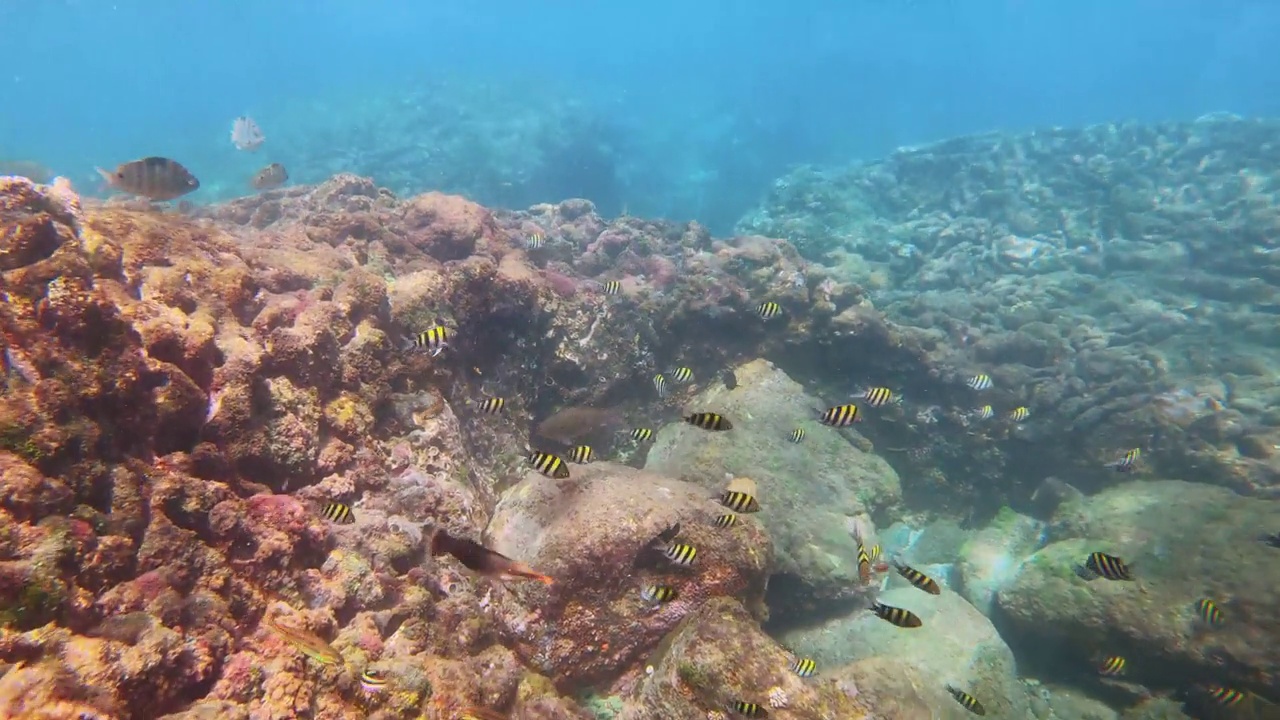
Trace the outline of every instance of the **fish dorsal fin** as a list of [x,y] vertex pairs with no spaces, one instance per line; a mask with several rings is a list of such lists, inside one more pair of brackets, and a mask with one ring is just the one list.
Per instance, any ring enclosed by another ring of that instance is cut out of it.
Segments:
[[757,496],[757,490],[755,481],[747,477],[734,477],[728,483],[725,491],[740,492],[753,497]]

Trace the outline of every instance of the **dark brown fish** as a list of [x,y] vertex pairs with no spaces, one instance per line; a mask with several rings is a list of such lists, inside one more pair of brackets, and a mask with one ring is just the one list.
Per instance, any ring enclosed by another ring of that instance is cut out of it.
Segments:
[[455,537],[442,529],[436,529],[431,536],[429,548],[433,557],[445,554],[451,555],[467,568],[478,573],[503,579],[512,579],[521,578],[534,579],[548,585],[553,584],[554,579],[469,539]]
[[194,191],[201,187],[198,179],[179,163],[171,159],[160,157],[149,157],[121,164],[112,172],[96,168],[110,188],[123,192],[144,197],[154,201],[170,200]]
[[273,189],[281,186],[288,181],[288,174],[284,166],[279,163],[272,163],[258,171],[253,177],[251,181],[252,186],[256,189],[262,191]]
[[539,423],[534,433],[540,437],[568,444],[578,444],[578,440],[593,433],[611,430],[619,424],[622,418],[616,410],[584,407],[570,407],[559,411]]

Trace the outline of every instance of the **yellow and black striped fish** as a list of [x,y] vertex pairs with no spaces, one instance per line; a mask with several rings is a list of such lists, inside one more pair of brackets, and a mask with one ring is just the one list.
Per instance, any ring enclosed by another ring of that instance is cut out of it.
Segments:
[[719,502],[723,505],[739,513],[752,513],[760,511],[760,506],[758,502],[752,495],[740,491],[726,490],[719,496]]
[[415,336],[411,342],[413,348],[430,350],[432,356],[436,356],[450,344],[452,333],[449,329],[441,325],[437,325]]
[[882,554],[882,547],[878,544],[874,544],[869,548],[868,552],[871,562],[874,563],[879,560]]
[[543,475],[557,479],[563,479],[569,477],[569,470],[563,459],[554,454],[537,451],[530,451],[526,457],[529,464]]
[[1119,472],[1128,472],[1133,470],[1141,456],[1141,448],[1133,448],[1128,451],[1120,458],[1106,465],[1106,467],[1113,469]]
[[648,428],[635,428],[629,432],[632,439],[643,442],[651,439],[653,435],[653,430]]
[[862,543],[858,543],[857,550],[857,560],[860,582],[864,585],[868,584],[872,581],[871,568],[871,560],[869,555]]
[[909,566],[895,563],[895,567],[898,573],[910,582],[915,587],[925,592],[935,595],[940,595],[940,588],[937,583],[933,579],[921,572]]
[[775,302],[764,302],[757,306],[755,311],[758,316],[765,320],[771,319],[781,314],[782,310],[781,306]]
[[789,439],[793,443],[800,443],[805,436],[805,430],[802,428],[797,428],[791,432]]
[[894,396],[890,388],[884,387],[871,387],[864,390],[861,394],[861,398],[865,400],[870,407],[882,407],[894,401]]
[[736,514],[726,513],[715,518],[714,523],[715,526],[721,528],[730,528],[737,524],[738,520],[738,516]]
[[535,232],[526,238],[526,248],[531,250],[543,248],[545,242],[545,238],[543,234],[538,232]]
[[481,413],[488,414],[497,414],[503,411],[505,407],[505,399],[498,397],[491,397],[480,401],[473,401],[473,406],[477,408]]
[[676,542],[668,546],[663,554],[668,560],[677,565],[688,567],[692,565],[698,552],[696,548],[688,544]]
[[388,682],[387,677],[381,671],[371,668],[367,668],[361,673],[360,680],[361,687],[367,692],[378,692],[385,688]]
[[667,391],[667,381],[665,377],[662,373],[657,373],[653,379],[653,384],[660,398],[666,397]]
[[672,601],[676,598],[678,594],[674,587],[665,585],[651,584],[643,588],[641,592],[642,598],[646,601],[651,603],[660,604]]
[[979,419],[986,420],[991,419],[995,414],[992,406],[988,404],[981,407],[978,412]]
[[1224,707],[1232,707],[1237,705],[1244,701],[1247,696],[1245,693],[1235,689],[1215,685],[1211,685],[1206,688],[1209,697],[1216,703]]
[[1117,676],[1123,674],[1126,664],[1125,658],[1116,655],[1106,657],[1098,667],[1099,674],[1106,676]]
[[768,717],[768,712],[760,705],[756,703],[744,701],[736,701],[729,707],[735,712],[745,717],[752,718],[761,718]]
[[683,384],[690,382],[693,377],[693,373],[691,369],[687,367],[679,367],[672,371],[672,375],[673,379],[676,383]]
[[683,418],[685,422],[705,430],[714,431],[725,431],[733,429],[732,423],[726,418],[719,414],[711,412],[697,412]]
[[948,685],[946,688],[953,698],[970,712],[977,715],[982,716],[986,716],[986,710],[978,700],[969,694],[952,686]]
[[1225,621],[1225,617],[1223,613],[1212,599],[1206,598],[1201,598],[1196,603],[1195,607],[1197,615],[1200,621],[1207,625],[1214,626],[1220,625]]
[[1016,423],[1020,423],[1029,418],[1030,414],[1029,409],[1024,406],[1020,406],[1011,411],[1010,416],[1011,420]]
[[922,620],[915,614],[907,610],[887,605],[877,602],[873,602],[869,609],[880,618],[902,628],[916,628],[923,626]]
[[610,280],[603,283],[603,292],[607,295],[616,295],[621,293],[621,283],[617,280]]
[[807,678],[813,676],[816,672],[816,661],[810,658],[798,658],[791,664],[790,668],[794,673],[803,678]]
[[993,384],[990,376],[986,374],[977,374],[968,379],[965,384],[973,390],[986,390],[991,388]]
[[1088,557],[1084,566],[1086,572],[1081,574],[1084,579],[1091,579],[1099,576],[1110,580],[1118,580],[1129,581],[1133,580],[1130,569],[1121,558],[1102,552],[1093,552]]
[[325,518],[339,525],[351,524],[355,522],[355,517],[352,508],[344,503],[336,502],[329,502],[324,507],[322,513]]
[[571,461],[580,464],[586,464],[591,462],[593,454],[592,447],[585,445],[573,446],[569,451],[568,456]]
[[848,426],[858,421],[858,407],[853,404],[847,404],[843,405],[835,406],[829,408],[822,413],[819,419],[822,424],[834,427],[843,427]]

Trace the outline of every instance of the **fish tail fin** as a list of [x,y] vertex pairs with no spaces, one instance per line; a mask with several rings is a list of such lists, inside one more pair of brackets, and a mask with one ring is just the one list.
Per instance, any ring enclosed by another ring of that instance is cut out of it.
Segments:
[[113,173],[99,167],[95,167],[96,172],[99,173],[103,180],[108,186],[113,188],[115,185],[115,178]]
[[550,585],[554,584],[554,578],[536,571],[523,563],[511,562],[508,568],[506,568],[506,574],[539,581],[546,585]]

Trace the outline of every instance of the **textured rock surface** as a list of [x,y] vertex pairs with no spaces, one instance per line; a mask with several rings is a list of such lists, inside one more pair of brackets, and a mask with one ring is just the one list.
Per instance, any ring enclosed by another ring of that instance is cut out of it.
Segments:
[[[947,683],[962,688],[980,700],[988,711],[988,716],[1023,719],[1029,715],[1027,693],[1019,680],[1013,654],[991,623],[958,594],[944,589],[941,596],[933,596],[909,586],[899,578],[890,582],[891,588],[878,596],[881,603],[910,610],[921,618],[924,627],[913,629],[899,628],[864,610],[810,628],[788,631],[780,640],[794,651],[815,658],[821,668],[837,668],[848,663],[873,659],[910,665],[926,687],[918,692],[933,707],[938,707],[937,698],[946,699],[942,706],[956,703],[944,690]],[[859,682],[859,687],[873,688],[877,685]]]
[[[870,452],[864,440],[846,430],[824,427],[815,421],[823,403],[805,394],[802,387],[765,361],[757,360],[735,369],[738,385],[733,391],[716,381],[682,402],[687,411],[714,411],[732,419],[732,431],[708,432],[679,421],[661,428],[647,458],[646,467],[700,484],[712,492],[722,491],[727,477],[747,476],[756,481],[762,510],[756,517],[770,530],[776,558],[770,589],[770,607],[779,616],[806,614],[834,601],[851,601],[857,596],[856,542],[850,537],[849,522],[860,516],[887,517],[899,510],[900,492],[898,477],[886,462]],[[802,443],[791,443],[788,436],[796,428],[805,428],[806,435]]]
[[[1174,672],[1192,683],[1212,678],[1219,683],[1262,691],[1277,682],[1280,647],[1273,640],[1280,627],[1274,595],[1277,566],[1276,550],[1256,541],[1260,531],[1280,526],[1280,507],[1275,502],[1244,498],[1212,486],[1170,481],[1127,483],[1085,500],[1078,512],[1056,520],[1050,543],[1024,563],[1015,580],[998,593],[998,605],[1025,651],[1041,656],[1057,667],[1083,667],[1105,653],[1125,656],[1133,680],[1163,686]],[[1083,581],[1071,569],[1094,550],[1114,553],[1133,565],[1136,582]],[[1201,598],[1215,599],[1227,617],[1221,627],[1209,630],[1196,625],[1194,604]]]
[[987,616],[991,616],[995,603],[996,593],[1015,578],[1021,565],[1043,542],[1044,524],[1005,507],[988,525],[976,533],[960,547],[957,571],[959,593]]
[[[716,528],[711,521],[723,510],[704,489],[649,472],[605,462],[573,467],[570,479],[554,480],[532,472],[503,495],[488,531],[493,547],[557,579],[547,594],[548,598],[538,606],[539,619],[526,626],[521,649],[533,664],[557,680],[572,686],[608,681],[637,666],[682,618],[712,596],[738,597],[761,620],[764,615],[763,595],[771,556],[769,539],[761,525],[748,519],[732,529]],[[699,549],[692,568],[659,567],[641,572],[633,570],[633,560],[650,539],[675,522],[681,525],[679,539]],[[640,597],[641,589],[650,584],[671,585],[679,594],[678,598],[655,609]]]

